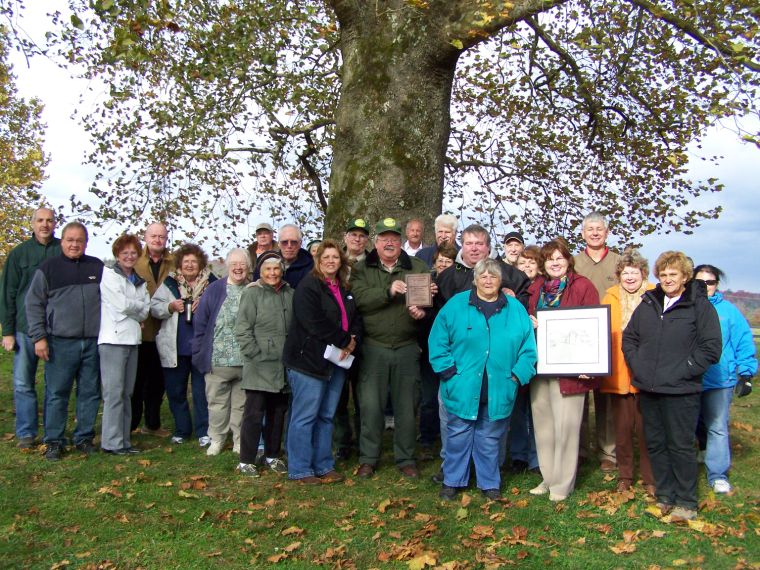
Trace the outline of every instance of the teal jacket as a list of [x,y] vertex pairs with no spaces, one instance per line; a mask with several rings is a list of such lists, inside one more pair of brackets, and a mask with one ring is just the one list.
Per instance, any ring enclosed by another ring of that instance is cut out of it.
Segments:
[[30,284],[35,271],[44,260],[61,255],[60,240],[54,237],[46,244],[42,244],[33,236],[11,250],[3,270],[0,285],[0,325],[4,336],[15,335],[16,332],[27,333],[28,328],[24,302]]
[[520,302],[513,298],[500,294],[501,305],[488,321],[475,304],[475,289],[454,295],[443,307],[435,320],[429,338],[430,363],[434,371],[441,374],[440,395],[448,412],[466,420],[474,420],[478,418],[483,371],[488,370],[488,413],[490,420],[502,419],[511,415],[518,387],[513,376],[523,385],[528,384],[536,372],[537,349],[533,328],[527,312]]

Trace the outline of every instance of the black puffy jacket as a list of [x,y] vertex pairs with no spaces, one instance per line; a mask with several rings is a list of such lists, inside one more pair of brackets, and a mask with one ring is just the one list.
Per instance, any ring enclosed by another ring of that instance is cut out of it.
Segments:
[[718,315],[706,295],[706,288],[704,282],[692,280],[687,282],[685,290],[678,301],[663,313],[664,293],[659,285],[642,296],[642,301],[636,309],[623,333],[622,348],[626,361],[632,372],[634,386],[644,391],[663,394],[685,394],[701,392],[702,386],[702,376],[709,366],[719,361],[722,349],[721,331]]

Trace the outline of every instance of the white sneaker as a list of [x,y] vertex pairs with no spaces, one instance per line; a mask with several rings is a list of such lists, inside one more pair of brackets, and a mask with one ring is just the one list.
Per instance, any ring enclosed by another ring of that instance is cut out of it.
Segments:
[[245,475],[253,478],[257,478],[260,476],[257,467],[253,464],[239,463],[237,469],[241,475]]
[[208,449],[206,451],[207,456],[215,456],[220,454],[223,448],[223,443],[215,441],[212,441],[209,445]]
[[198,439],[199,445],[200,447],[204,447],[208,446],[211,442],[211,438],[208,436],[203,436]]
[[715,480],[712,486],[714,493],[725,494],[732,492],[732,487],[728,481],[724,479]]
[[535,495],[545,495],[545,494],[549,493],[549,488],[547,484],[543,481],[539,484],[539,485],[529,491],[530,494]]
[[285,462],[278,458],[267,458],[266,461],[267,465],[270,469],[276,473],[280,474],[284,474],[288,472]]
[[186,440],[182,437],[178,436],[172,436],[171,439],[171,443],[176,444],[183,444],[185,441]]

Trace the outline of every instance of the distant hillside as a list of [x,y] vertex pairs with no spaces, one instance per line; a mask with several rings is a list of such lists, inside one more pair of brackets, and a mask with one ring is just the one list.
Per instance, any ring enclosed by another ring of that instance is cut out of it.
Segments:
[[753,327],[760,327],[760,294],[743,291],[738,291],[734,292],[729,290],[722,292],[725,299],[737,306],[745,317]]

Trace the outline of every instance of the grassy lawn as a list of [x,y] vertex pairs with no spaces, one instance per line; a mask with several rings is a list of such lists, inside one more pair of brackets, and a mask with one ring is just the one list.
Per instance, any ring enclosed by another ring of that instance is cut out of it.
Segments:
[[[438,468],[437,460],[422,464],[423,477],[416,482],[402,479],[388,455],[377,476],[366,482],[352,475],[356,462],[338,465],[350,478],[343,484],[314,488],[300,487],[270,473],[255,481],[235,474],[236,456],[229,450],[211,459],[194,443],[174,447],[166,440],[139,435],[132,441],[146,452],[126,458],[96,454],[88,459],[71,452],[59,463],[46,463],[39,450],[20,453],[14,442],[10,357],[3,352],[0,363],[0,568],[239,568],[278,565],[284,568],[495,568],[503,566],[578,568],[760,568],[760,385],[750,397],[733,402],[733,496],[714,497],[700,477],[701,518],[692,526],[671,526],[644,515],[648,504],[639,485],[629,497],[614,494],[614,479],[599,472],[595,463],[582,466],[575,493],[562,504],[554,505],[545,497],[532,497],[527,491],[539,482],[538,475],[507,476],[503,486],[505,500],[488,503],[474,488],[453,505],[437,500],[438,487],[428,479]],[[167,426],[172,425],[167,406],[163,405]]]

